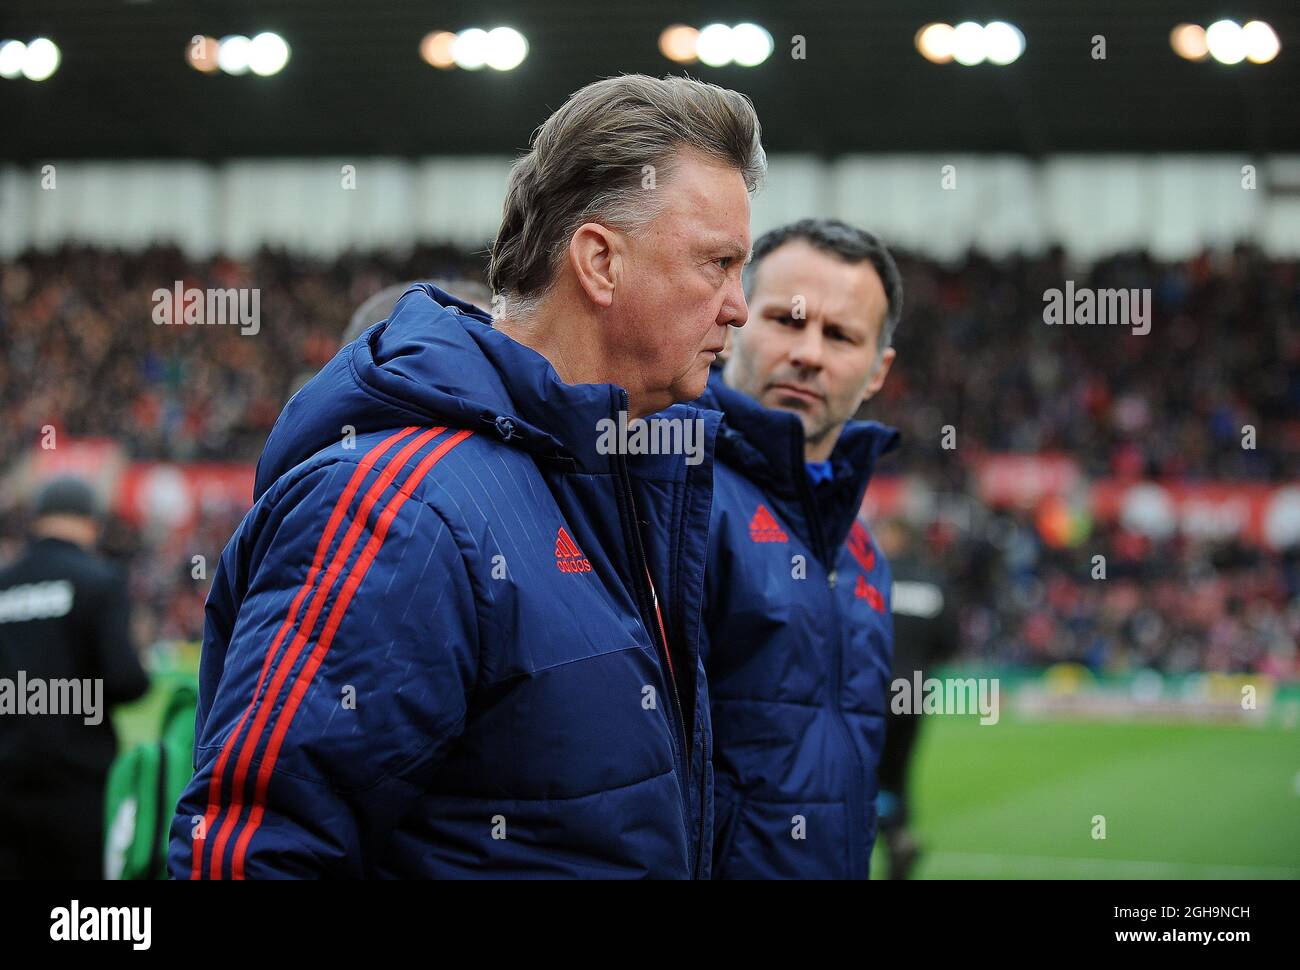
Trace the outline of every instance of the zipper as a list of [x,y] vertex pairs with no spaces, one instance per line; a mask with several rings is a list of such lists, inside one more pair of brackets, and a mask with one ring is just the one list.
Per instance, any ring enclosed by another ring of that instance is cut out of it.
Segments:
[[674,762],[680,780],[681,806],[687,846],[689,871],[694,875],[697,863],[691,831],[688,797],[690,790],[690,769],[689,756],[684,757],[686,746],[686,732],[675,675],[659,608],[657,594],[653,586],[636,511],[635,498],[624,456],[614,455],[623,507],[627,510],[631,525],[631,541],[643,575],[633,577],[634,590],[643,625],[649,632],[669,687],[668,699],[673,715],[670,722],[673,730]]
[[[841,707],[843,668],[843,646],[840,611],[837,594],[830,592],[831,610],[833,618],[835,651],[834,662],[834,693],[833,702],[835,718],[842,731],[850,759],[849,824],[850,858],[855,878],[865,878],[866,861],[862,858],[865,853],[862,828],[865,824],[866,816],[863,770],[857,748]],[[830,587],[833,592],[835,585],[832,581]],[[830,576],[836,576],[833,569]]]
[[839,598],[837,593],[838,573],[834,562],[830,561],[821,521],[811,483],[805,475],[798,478],[800,491],[814,542],[814,553],[827,571],[827,589],[832,620],[834,650],[832,695],[830,699],[833,717],[840,729],[850,761],[848,829],[850,856],[850,878],[865,878],[867,866],[862,857],[865,852],[862,829],[866,819],[863,769],[859,755],[841,705],[843,670],[843,642]]
[[[694,878],[701,878],[700,870],[707,857],[711,857],[711,843],[706,844],[706,827],[703,816],[710,794],[708,787],[710,772],[709,740],[704,731],[703,723],[707,718],[707,704],[702,704],[700,695],[706,684],[697,651],[692,651],[687,643],[682,642],[683,654],[680,658],[686,664],[684,668],[691,676],[689,683],[693,690],[692,723],[688,734],[680,692],[676,697],[684,742],[683,753],[686,760],[686,778],[689,786],[694,770],[694,755],[698,728],[701,758],[701,767],[698,778],[699,787],[697,792],[689,792],[695,799],[694,806],[696,810],[690,817],[690,823],[698,833],[695,862],[692,872]],[[688,468],[683,484],[680,497],[674,501],[674,514],[670,526],[679,551],[681,538],[686,532],[686,525],[692,498],[691,474]],[[674,543],[670,542],[669,549],[674,558],[669,570],[670,582],[675,580],[681,589],[680,551],[673,553]],[[664,623],[660,615],[661,632]],[[667,640],[665,631],[663,637],[666,646]],[[684,612],[681,620],[685,623]]]
[[[684,765],[685,786],[684,799],[690,790],[693,761],[693,747],[687,749],[684,714],[672,659],[657,593],[647,566],[646,576],[653,602],[662,642],[664,646],[664,655],[667,659],[669,678],[676,707],[677,721],[682,735],[681,750],[683,757],[678,763]],[[701,821],[700,827],[700,844],[697,848],[694,862],[691,866],[692,875],[698,878],[698,868],[703,850],[703,826]],[[688,814],[688,828],[687,835],[689,840],[691,827],[695,824],[695,816],[689,812],[689,802],[684,806]],[[704,801],[704,782],[706,775],[701,776],[700,806],[702,812]],[[693,729],[690,740],[694,739]]]
[[[698,832],[693,878],[701,878],[701,869],[712,857],[712,843],[706,841],[706,829],[711,831],[712,824],[705,825],[704,814],[712,793],[709,787],[711,768],[711,736],[705,731],[705,723],[708,719],[708,701],[702,702],[701,694],[707,687],[698,652],[690,649],[689,645],[683,642],[684,660],[690,666],[691,684],[693,690],[692,721],[689,739],[689,749],[685,753],[688,760],[688,782],[694,769],[695,744],[698,736],[701,756],[698,791],[694,792],[696,812],[691,816],[691,823]],[[681,513],[672,522],[673,536],[679,540],[686,532],[687,520],[691,506],[693,486],[688,468],[683,485],[680,500],[674,504]],[[681,589],[682,569],[677,568],[671,573]],[[676,556],[673,566],[680,567],[680,551]],[[682,727],[685,732],[684,709],[680,707],[679,696],[679,708],[682,712]],[[684,630],[685,616],[683,611],[682,620]]]

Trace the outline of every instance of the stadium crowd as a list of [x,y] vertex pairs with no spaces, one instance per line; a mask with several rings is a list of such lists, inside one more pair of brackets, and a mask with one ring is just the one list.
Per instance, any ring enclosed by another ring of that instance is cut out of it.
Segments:
[[[905,446],[882,467],[882,473],[919,476],[938,494],[974,496],[973,459],[988,452],[1069,454],[1087,476],[1179,482],[1234,480],[1282,484],[1300,482],[1300,263],[1270,260],[1246,247],[1170,264],[1133,252],[1076,268],[1059,249],[1041,256],[993,259],[973,253],[956,266],[899,253],[906,284],[905,312],[895,340],[900,359],[867,415],[901,428]],[[483,258],[447,247],[423,247],[403,255],[350,255],[325,264],[266,250],[249,259],[190,260],[171,247],[130,254],[81,247],[29,254],[0,265],[0,438],[2,482],[50,425],[73,438],[108,436],[132,459],[254,461],[286,397],[334,353],[353,310],[377,289],[403,280],[481,277]],[[950,578],[962,609],[965,654],[981,660],[1039,665],[1068,658],[1099,669],[1221,670],[1300,674],[1300,554],[1177,537],[1157,542],[1112,525],[1099,526],[1077,547],[1047,544],[1027,513],[985,510],[961,530],[936,524],[927,531],[927,553]],[[199,637],[207,581],[193,577],[193,554],[215,561],[244,508],[206,508],[193,532],[180,537],[147,533],[120,519],[110,520],[105,549],[131,562],[139,642]],[[1123,327],[1048,327],[1043,322],[1043,294],[1070,279],[1078,286],[1150,289],[1152,331],[1140,336]],[[184,287],[260,289],[261,322],[256,335],[231,327],[162,327],[153,323],[154,292]],[[7,487],[0,508],[0,556],[11,549],[22,528],[21,495]],[[1107,556],[1107,582],[1092,580],[1089,564],[1097,553]],[[940,447],[945,425],[956,429],[957,448]]]

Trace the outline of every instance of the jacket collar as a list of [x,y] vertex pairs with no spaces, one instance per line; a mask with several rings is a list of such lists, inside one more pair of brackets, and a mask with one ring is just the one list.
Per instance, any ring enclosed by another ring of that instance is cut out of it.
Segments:
[[429,409],[435,416],[451,418],[458,427],[468,427],[544,458],[571,462],[583,471],[608,472],[610,459],[596,450],[599,423],[628,408],[627,393],[613,384],[565,384],[546,358],[496,329],[486,313],[445,293],[431,284],[419,283],[406,290],[388,321],[369,330],[355,346],[351,364],[360,382],[386,395]]
[[[433,424],[469,430],[530,453],[536,460],[554,463],[563,470],[594,474],[612,474],[616,457],[601,450],[602,420],[617,423],[619,412],[628,410],[627,391],[614,384],[565,384],[545,357],[496,330],[488,313],[425,282],[409,286],[389,315],[348,345],[288,402],[269,437],[258,465],[255,495],[260,496],[282,474],[338,440],[342,429],[351,428],[357,435],[412,424]],[[684,476],[684,457],[679,455],[637,455],[629,457],[628,466],[642,477],[679,480]],[[704,417],[696,407],[678,404],[662,414],[686,418]]]
[[856,516],[878,460],[898,447],[900,435],[896,429],[874,421],[851,421],[846,424],[831,455],[832,480],[812,486],[805,466],[803,425],[795,414],[766,408],[747,395],[724,384],[721,367],[714,367],[710,374],[708,389],[699,404],[722,411],[726,419],[718,437],[718,458],[763,488],[778,504],[799,505],[810,495],[828,550],[841,546]]

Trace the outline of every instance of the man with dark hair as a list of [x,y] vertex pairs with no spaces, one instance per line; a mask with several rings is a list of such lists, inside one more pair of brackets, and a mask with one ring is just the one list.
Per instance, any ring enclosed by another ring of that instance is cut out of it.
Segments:
[[726,420],[719,435],[706,588],[705,648],[715,733],[716,813],[714,871],[715,878],[866,878],[875,831],[876,767],[883,740],[891,638],[889,567],[857,513],[878,458],[896,446],[899,433],[875,422],[851,420],[860,407],[880,389],[896,354],[890,343],[901,313],[903,284],[891,255],[873,235],[834,220],[802,220],[760,237],[745,281],[751,320],[734,338],[725,369],[715,370],[702,403],[723,411]]
[[501,295],[498,319],[428,283],[412,285],[382,322],[348,345],[285,408],[259,461],[254,506],[225,550],[209,596],[197,724],[196,771],[173,820],[170,865],[174,877],[708,877],[712,819],[708,708],[697,644],[711,488],[711,443],[719,416],[680,403],[672,416],[701,428],[705,460],[601,448],[603,424],[644,416],[699,396],[728,328],[747,319],[740,271],[749,250],[749,198],[765,167],[757,117],[742,95],[688,79],[626,76],[585,86],[544,123],[514,169],[492,258],[492,285]]
[[21,556],[0,574],[0,878],[103,878],[103,788],[116,750],[116,737],[106,708],[142,697],[149,685],[131,642],[128,598],[124,576],[93,553],[100,534],[96,502],[91,486],[73,477],[50,481],[37,495],[30,542]]

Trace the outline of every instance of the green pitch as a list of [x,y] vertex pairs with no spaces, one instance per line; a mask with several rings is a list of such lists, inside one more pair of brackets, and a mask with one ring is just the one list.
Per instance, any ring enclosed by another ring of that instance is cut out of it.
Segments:
[[[914,878],[1215,878],[1300,878],[1300,732],[1281,727],[1004,721],[984,728],[969,717],[927,717],[913,762],[913,832],[924,848]],[[1105,816],[1105,840],[1092,838],[1096,815]],[[881,875],[879,843],[872,877]]]

